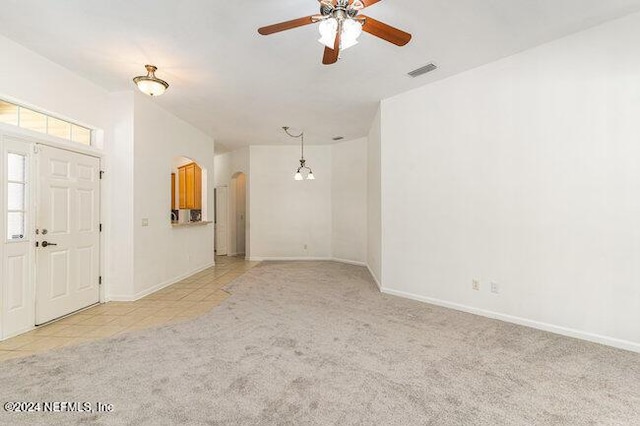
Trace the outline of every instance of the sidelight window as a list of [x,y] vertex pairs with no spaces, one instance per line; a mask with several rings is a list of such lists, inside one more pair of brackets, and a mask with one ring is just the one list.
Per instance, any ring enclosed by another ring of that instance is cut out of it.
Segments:
[[26,155],[8,152],[7,157],[7,239],[10,241],[19,241],[25,239],[25,235],[27,207],[27,160]]

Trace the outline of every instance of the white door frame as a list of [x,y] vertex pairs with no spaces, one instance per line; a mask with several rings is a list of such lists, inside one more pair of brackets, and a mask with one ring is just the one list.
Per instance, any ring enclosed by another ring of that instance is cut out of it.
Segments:
[[[215,188],[215,200],[216,206],[215,213],[215,230],[214,234],[215,244],[215,255],[229,255],[229,208],[228,210],[229,202],[228,186],[224,185]],[[220,228],[220,221],[219,220],[222,212],[224,219],[222,224],[224,228],[224,238],[219,238]],[[219,199],[224,197],[224,207],[219,205]],[[224,250],[218,250],[220,244],[224,239]]]
[[[36,144],[44,145],[98,158],[101,170],[105,170],[105,153],[97,148],[81,145],[51,136],[5,124],[0,123],[0,147],[4,152],[4,141],[8,140],[25,144],[33,155]],[[4,332],[6,328],[2,319],[4,315],[4,306],[0,302],[0,341],[25,332],[35,328],[35,281],[36,277],[35,248],[35,222],[32,221],[36,218],[37,182],[37,174],[33,156],[31,154],[29,169],[29,182],[31,187],[29,205],[29,216],[32,220],[29,224],[30,241],[34,242],[30,247],[29,255],[32,260],[30,267],[31,280],[29,291],[29,302],[33,308],[30,313],[29,324],[20,327],[21,331],[10,334]],[[100,232],[100,257],[99,266],[102,283],[100,287],[100,303],[104,303],[105,299],[107,283],[105,279],[106,251],[105,232]],[[106,197],[107,191],[105,187],[105,180],[100,180],[100,222],[104,228],[107,224],[105,214],[109,207],[109,201]],[[4,262],[5,254],[3,248],[0,248],[0,262]],[[4,290],[2,280],[0,280],[0,296]],[[5,186],[3,175],[0,179],[0,185]],[[4,208],[4,200],[1,201],[0,207]],[[5,188],[1,188],[0,194],[4,194]],[[0,274],[4,274],[3,268],[0,266]],[[4,229],[7,224],[3,224],[0,229]],[[3,247],[5,242],[1,241]],[[4,213],[0,216],[4,217]]]

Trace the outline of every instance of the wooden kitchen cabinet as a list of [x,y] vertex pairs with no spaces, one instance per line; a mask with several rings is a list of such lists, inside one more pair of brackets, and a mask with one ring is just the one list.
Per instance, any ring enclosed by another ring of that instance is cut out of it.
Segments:
[[176,175],[175,173],[171,173],[171,210],[177,209],[176,208],[175,196],[176,194]]
[[179,200],[179,209],[202,209],[202,172],[200,167],[195,163],[190,163],[178,168]]

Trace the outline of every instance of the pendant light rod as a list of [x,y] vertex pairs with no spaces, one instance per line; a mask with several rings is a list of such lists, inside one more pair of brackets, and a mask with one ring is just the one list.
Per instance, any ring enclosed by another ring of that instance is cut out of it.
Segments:
[[301,138],[301,159],[304,160],[304,132],[302,132],[298,135],[294,135],[289,132],[289,127],[284,125],[283,129],[287,135],[293,138]]

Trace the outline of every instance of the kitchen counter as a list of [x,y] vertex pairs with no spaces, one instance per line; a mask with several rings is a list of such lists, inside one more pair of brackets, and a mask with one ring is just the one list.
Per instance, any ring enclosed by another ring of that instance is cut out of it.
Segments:
[[200,221],[196,222],[189,222],[185,223],[173,222],[172,221],[171,226],[175,228],[186,227],[202,226],[207,225],[213,223],[212,221]]

